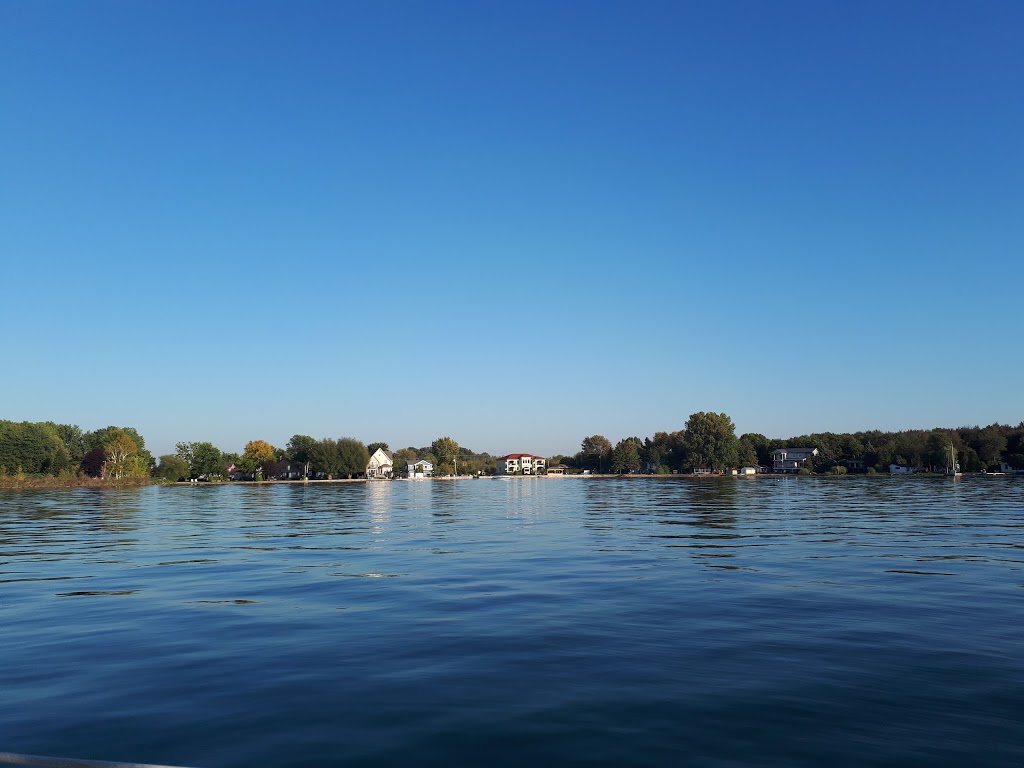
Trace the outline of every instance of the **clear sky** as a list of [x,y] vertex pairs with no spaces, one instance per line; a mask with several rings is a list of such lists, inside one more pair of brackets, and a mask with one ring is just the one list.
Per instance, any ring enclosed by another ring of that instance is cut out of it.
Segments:
[[6,1],[0,4],[0,321],[5,347],[0,376],[0,419],[136,426],[155,453],[171,452],[175,442],[208,440],[231,452],[257,437],[281,446],[295,433],[420,446],[444,434],[479,452],[574,453],[584,435],[600,433],[612,440],[680,429],[692,411],[726,411],[743,431],[785,437],[808,432],[1017,423],[1024,418],[1024,2],[1004,2],[445,2]]

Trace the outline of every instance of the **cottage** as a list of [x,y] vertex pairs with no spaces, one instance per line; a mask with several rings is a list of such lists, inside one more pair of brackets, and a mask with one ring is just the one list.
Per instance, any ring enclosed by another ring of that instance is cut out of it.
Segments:
[[781,448],[771,452],[773,464],[773,472],[780,473],[797,473],[803,466],[806,461],[818,455],[819,452],[817,448]]
[[557,464],[548,467],[546,473],[549,476],[565,476],[567,468],[564,464]]
[[912,466],[905,465],[901,465],[893,463],[889,465],[889,470],[890,474],[910,474],[915,473],[916,469]]
[[367,479],[391,479],[393,475],[393,454],[381,448],[377,448],[371,456],[366,468],[366,475]]

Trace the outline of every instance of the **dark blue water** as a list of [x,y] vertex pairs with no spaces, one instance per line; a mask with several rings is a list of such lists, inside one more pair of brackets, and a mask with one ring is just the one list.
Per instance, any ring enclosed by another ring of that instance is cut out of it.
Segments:
[[800,766],[843,765],[1024,765],[1024,483],[1021,478],[966,478],[958,481],[922,478],[581,480],[542,479],[289,486],[178,487],[0,494],[0,751],[199,766],[324,766],[384,764]]

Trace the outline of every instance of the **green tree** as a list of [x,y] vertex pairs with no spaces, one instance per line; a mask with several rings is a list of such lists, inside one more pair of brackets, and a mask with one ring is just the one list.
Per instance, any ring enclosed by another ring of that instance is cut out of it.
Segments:
[[188,478],[190,469],[189,464],[177,455],[164,455],[159,457],[159,463],[154,471],[154,476],[170,482],[174,482]]
[[189,477],[194,478],[218,479],[223,477],[225,470],[225,465],[223,455],[214,445],[208,442],[178,442],[176,446],[176,454],[189,464]]
[[341,474],[341,462],[338,442],[330,438],[318,440],[311,450],[310,463],[315,472],[326,474],[329,479],[333,479]]
[[71,462],[78,464],[82,459],[86,452],[84,434],[80,427],[74,425],[56,424],[49,421],[47,424],[53,428],[64,444],[69,454]]
[[369,458],[369,453],[366,447],[362,442],[352,438],[343,437],[338,440],[339,472],[345,475],[350,479],[357,475],[365,473]]
[[991,425],[979,431],[971,446],[975,450],[980,461],[987,467],[999,465],[1003,452],[1007,450],[1007,438],[998,425]]
[[390,451],[388,443],[384,442],[373,442],[366,446],[368,453],[372,455],[376,450],[381,449],[385,451]]
[[153,466],[154,462],[152,455],[145,447],[145,441],[138,431],[130,427],[123,427],[109,426],[101,429],[85,433],[83,437],[84,446],[87,452],[96,449],[100,449],[120,435],[125,435],[132,440],[136,447],[137,453],[148,466]]
[[456,471],[459,449],[458,443],[449,437],[442,437],[435,440],[431,446],[431,451],[437,459],[437,463],[435,467],[435,474],[451,474]]
[[317,442],[312,436],[295,434],[289,441],[286,447],[286,454],[293,461],[303,464],[305,470],[304,474],[308,476],[312,460],[312,456]]
[[755,457],[753,461],[741,461],[740,463],[744,465],[760,464],[764,466],[771,466],[771,451],[773,450],[772,441],[763,435],[758,433],[746,433],[740,437],[740,441],[750,447],[754,447]]
[[57,474],[71,465],[71,459],[68,450],[52,425],[39,423],[0,421],[0,468],[12,473],[19,470],[31,474]]
[[640,441],[634,437],[622,439],[612,451],[611,466],[612,472],[619,474],[638,471],[641,463],[640,456]]
[[737,463],[741,466],[753,466],[759,463],[759,458],[756,444],[746,435],[739,439],[737,449]]
[[929,466],[934,470],[941,470],[957,461],[957,452],[953,446],[954,440],[953,435],[944,430],[933,430],[927,437],[923,449],[923,463]]
[[121,479],[132,474],[138,470],[137,462],[131,462],[130,459],[138,455],[138,448],[134,441],[123,432],[114,436],[103,447],[106,463],[106,474],[113,479]]
[[588,464],[590,468],[600,472],[610,465],[610,456],[612,448],[611,442],[602,435],[595,435],[584,438],[581,442],[581,447],[582,461]]
[[685,463],[687,468],[706,466],[714,470],[723,470],[738,463],[738,440],[735,434],[735,427],[730,417],[724,413],[711,413],[699,412],[691,415],[686,424],[683,440],[683,447],[686,454]]
[[642,465],[646,465],[645,471],[657,471],[657,468],[662,464],[663,454],[663,448],[650,438],[645,438],[639,452]]
[[658,448],[660,463],[670,469],[680,469],[682,465],[683,454],[682,441],[683,431],[667,432],[661,431],[655,433],[652,444]]

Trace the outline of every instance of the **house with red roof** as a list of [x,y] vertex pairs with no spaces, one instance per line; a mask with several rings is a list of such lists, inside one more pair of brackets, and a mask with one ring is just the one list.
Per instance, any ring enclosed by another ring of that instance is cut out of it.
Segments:
[[496,467],[495,471],[497,475],[540,475],[545,474],[546,466],[546,459],[541,457],[526,453],[514,453],[496,459]]

